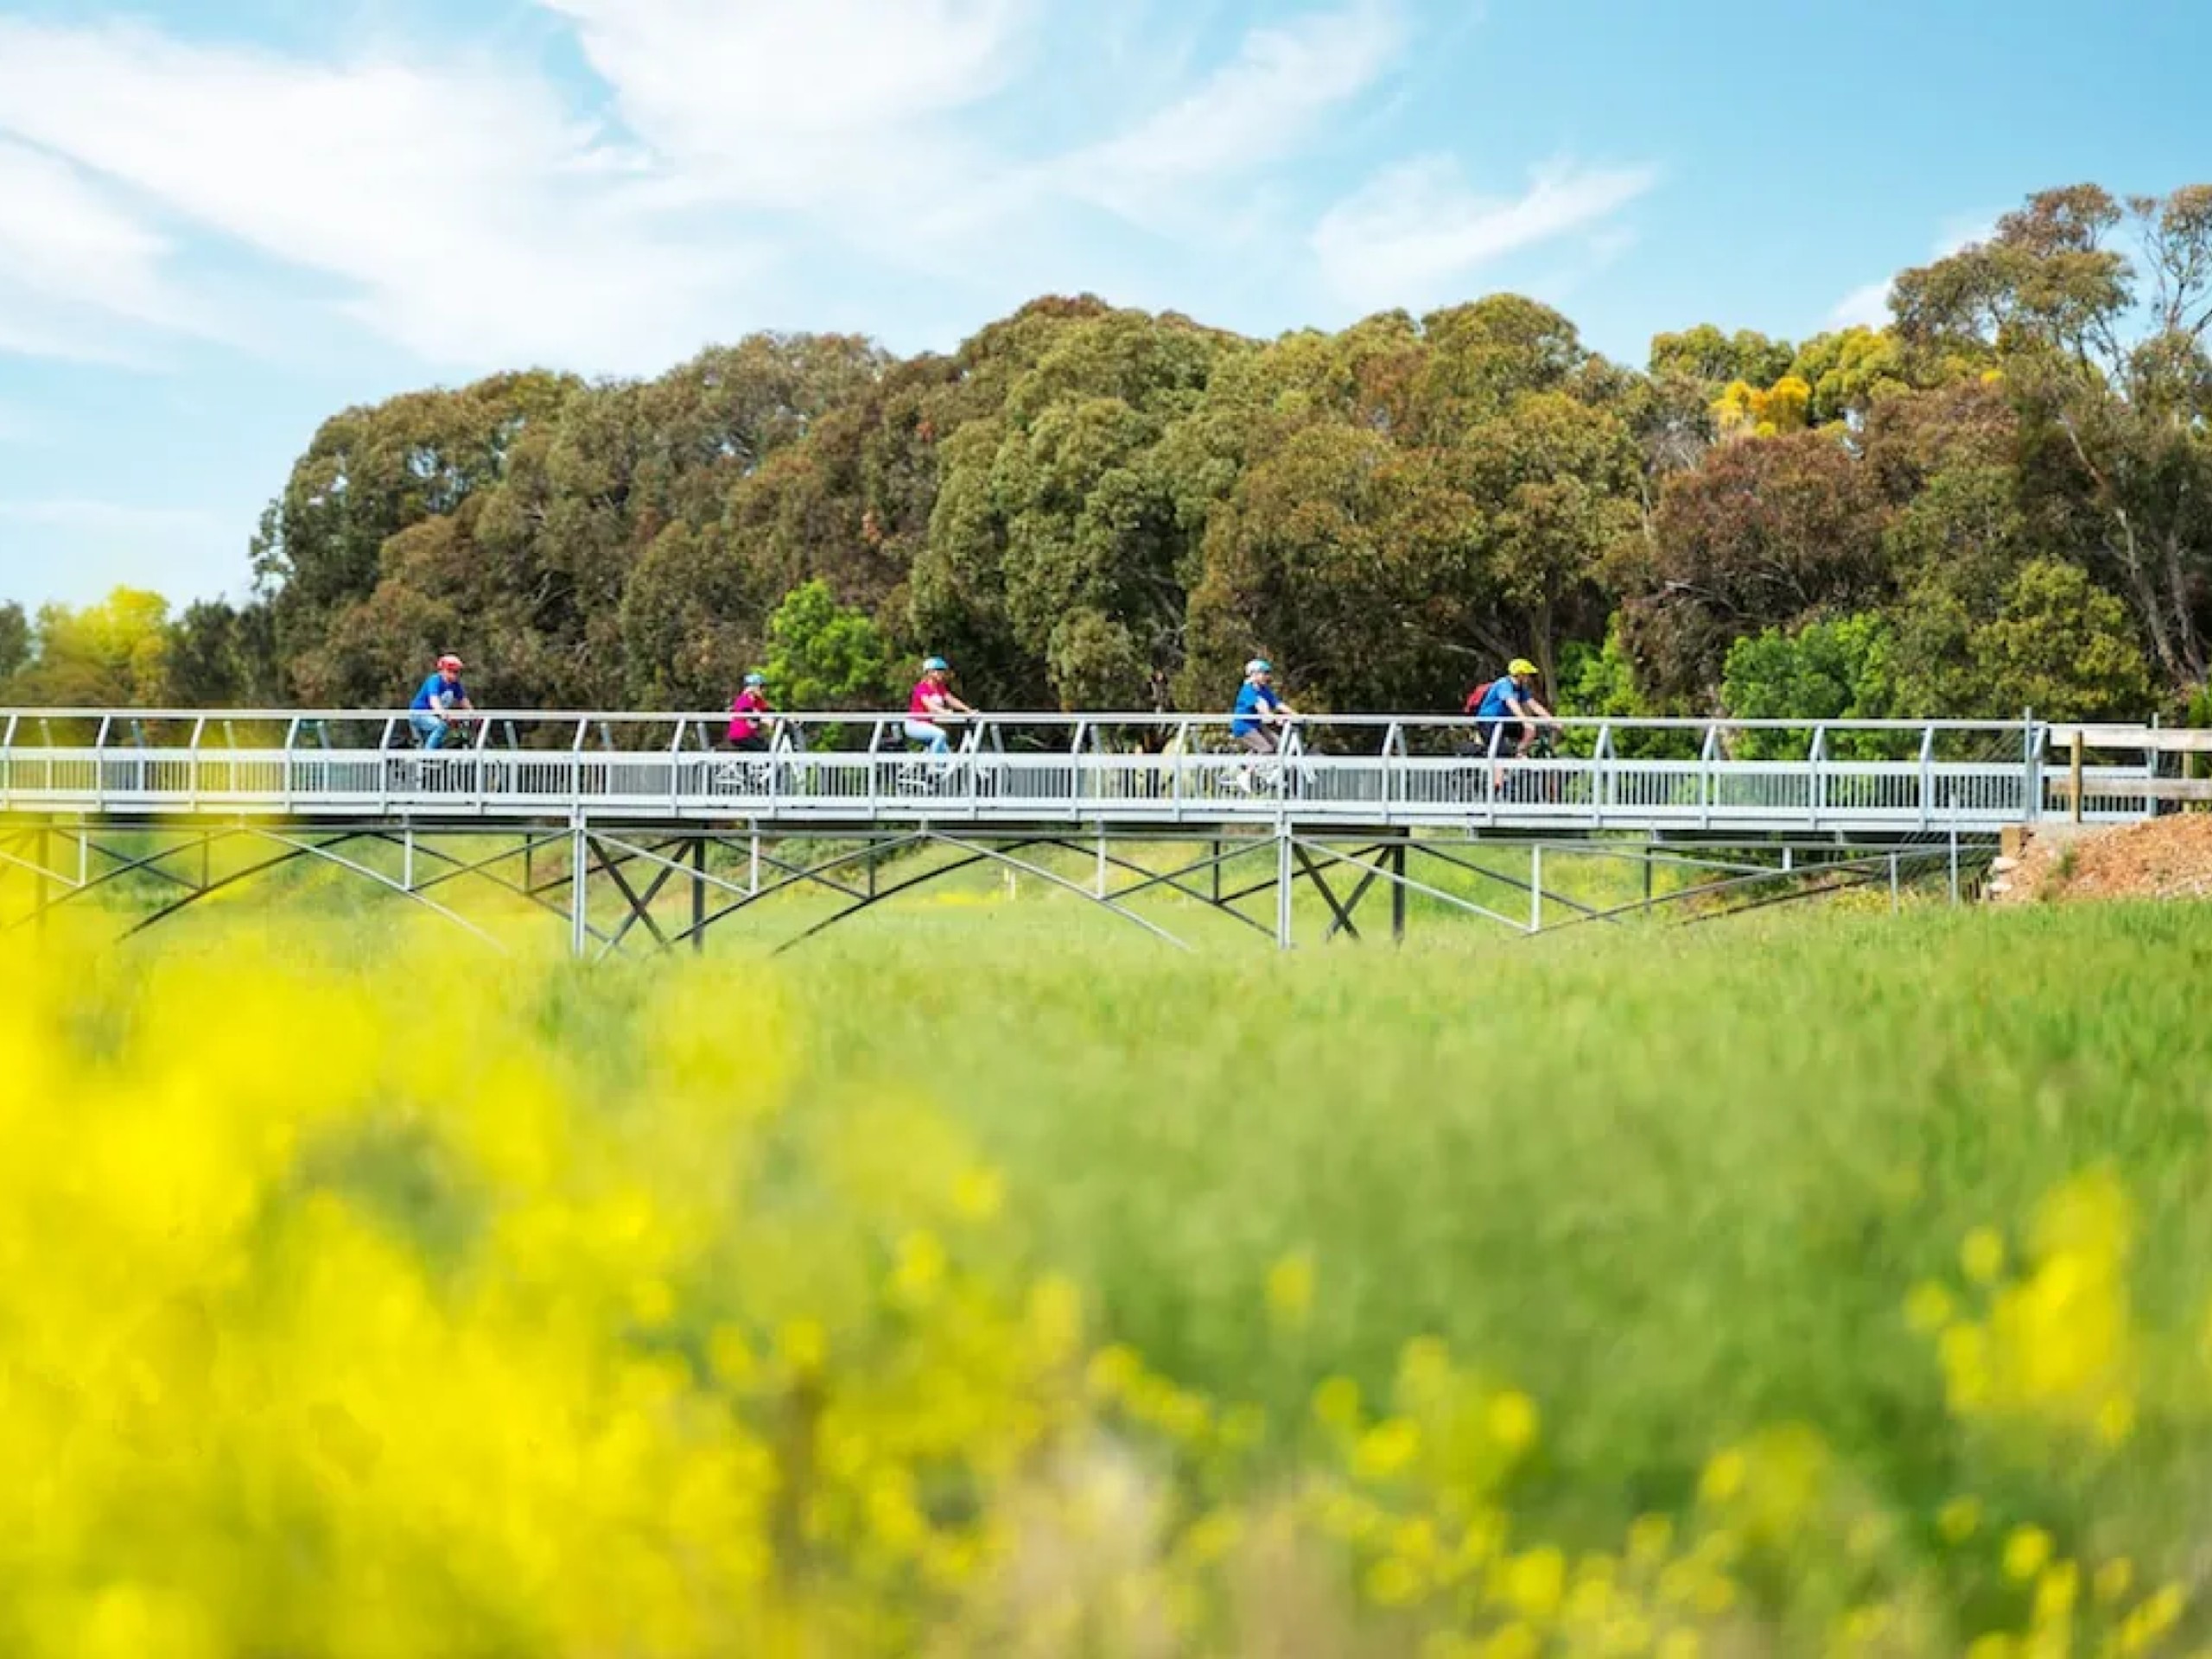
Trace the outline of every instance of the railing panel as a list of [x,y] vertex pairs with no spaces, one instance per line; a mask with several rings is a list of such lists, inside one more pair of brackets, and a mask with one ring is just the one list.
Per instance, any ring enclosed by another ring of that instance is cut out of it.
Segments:
[[[462,748],[428,752],[414,747],[404,715],[368,711],[0,711],[10,736],[0,751],[0,799],[10,810],[404,814],[416,818],[592,813],[702,818],[1102,820],[1163,823],[1194,815],[1264,823],[1278,817],[1466,826],[1980,829],[2071,810],[2038,729],[2022,724],[1829,723],[1607,721],[1601,759],[1598,722],[1567,722],[1554,758],[1516,760],[1468,753],[1476,735],[1465,720],[1347,716],[1306,722],[1288,754],[1257,758],[1230,745],[1224,716],[1008,715],[965,728],[959,753],[944,758],[907,750],[888,716],[779,716],[777,746],[765,754],[708,750],[694,739],[721,715],[491,713]],[[2147,766],[2087,766],[2083,817],[2108,823],[2148,815]]]

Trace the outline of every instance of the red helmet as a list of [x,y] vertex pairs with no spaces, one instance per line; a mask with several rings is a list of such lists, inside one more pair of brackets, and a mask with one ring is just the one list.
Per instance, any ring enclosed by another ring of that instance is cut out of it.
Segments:
[[442,671],[449,669],[455,671],[461,671],[465,666],[459,656],[450,653],[446,653],[438,658],[435,666]]

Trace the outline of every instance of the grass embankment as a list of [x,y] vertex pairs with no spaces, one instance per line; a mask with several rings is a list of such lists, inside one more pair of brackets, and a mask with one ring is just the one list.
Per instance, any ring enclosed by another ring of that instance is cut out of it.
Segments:
[[312,944],[268,957],[214,934],[113,962],[18,958],[9,977],[8,1173],[0,1179],[0,1321],[26,1338],[0,1381],[13,1478],[0,1501],[0,1623],[10,1651],[319,1651],[959,1652],[1745,1652],[2181,1651],[2195,1637],[2212,1397],[2212,1154],[2205,1116],[2212,930],[2193,909],[1922,915],[1517,942],[1463,931],[1395,953],[1182,958],[1134,934],[1057,932],[1041,906],[917,912],[783,961],[521,974],[365,922],[339,963]]

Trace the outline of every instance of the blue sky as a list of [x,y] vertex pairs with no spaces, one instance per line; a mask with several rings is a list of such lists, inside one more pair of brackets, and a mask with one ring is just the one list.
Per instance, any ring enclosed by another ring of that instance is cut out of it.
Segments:
[[901,352],[945,346],[1038,292],[1084,290],[1261,334],[1513,289],[1558,304],[1599,350],[1640,363],[1651,333],[1705,321],[1796,336],[1878,314],[1886,276],[1977,233],[2032,188],[2085,180],[2151,193],[2212,175],[2212,7],[2182,0],[1797,3],[1781,0],[0,0],[0,600],[89,601],[121,581],[186,597],[246,592],[252,526],[321,417],[347,404],[530,362],[601,375],[646,374],[753,328],[861,330]]

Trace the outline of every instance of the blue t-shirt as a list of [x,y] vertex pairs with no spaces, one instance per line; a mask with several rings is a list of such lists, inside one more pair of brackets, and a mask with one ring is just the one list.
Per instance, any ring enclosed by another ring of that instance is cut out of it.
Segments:
[[458,678],[448,687],[441,674],[433,672],[415,695],[410,709],[415,711],[431,710],[441,707],[441,699],[446,707],[467,699],[465,689]]
[[1240,688],[1234,704],[1231,735],[1240,737],[1259,728],[1262,722],[1255,717],[1262,709],[1273,709],[1281,706],[1281,699],[1272,689],[1248,680]]
[[1519,688],[1511,677],[1503,677],[1490,685],[1476,711],[1478,718],[1487,719],[1513,718],[1513,712],[1506,702],[1509,697],[1518,699],[1525,705],[1532,694]]

